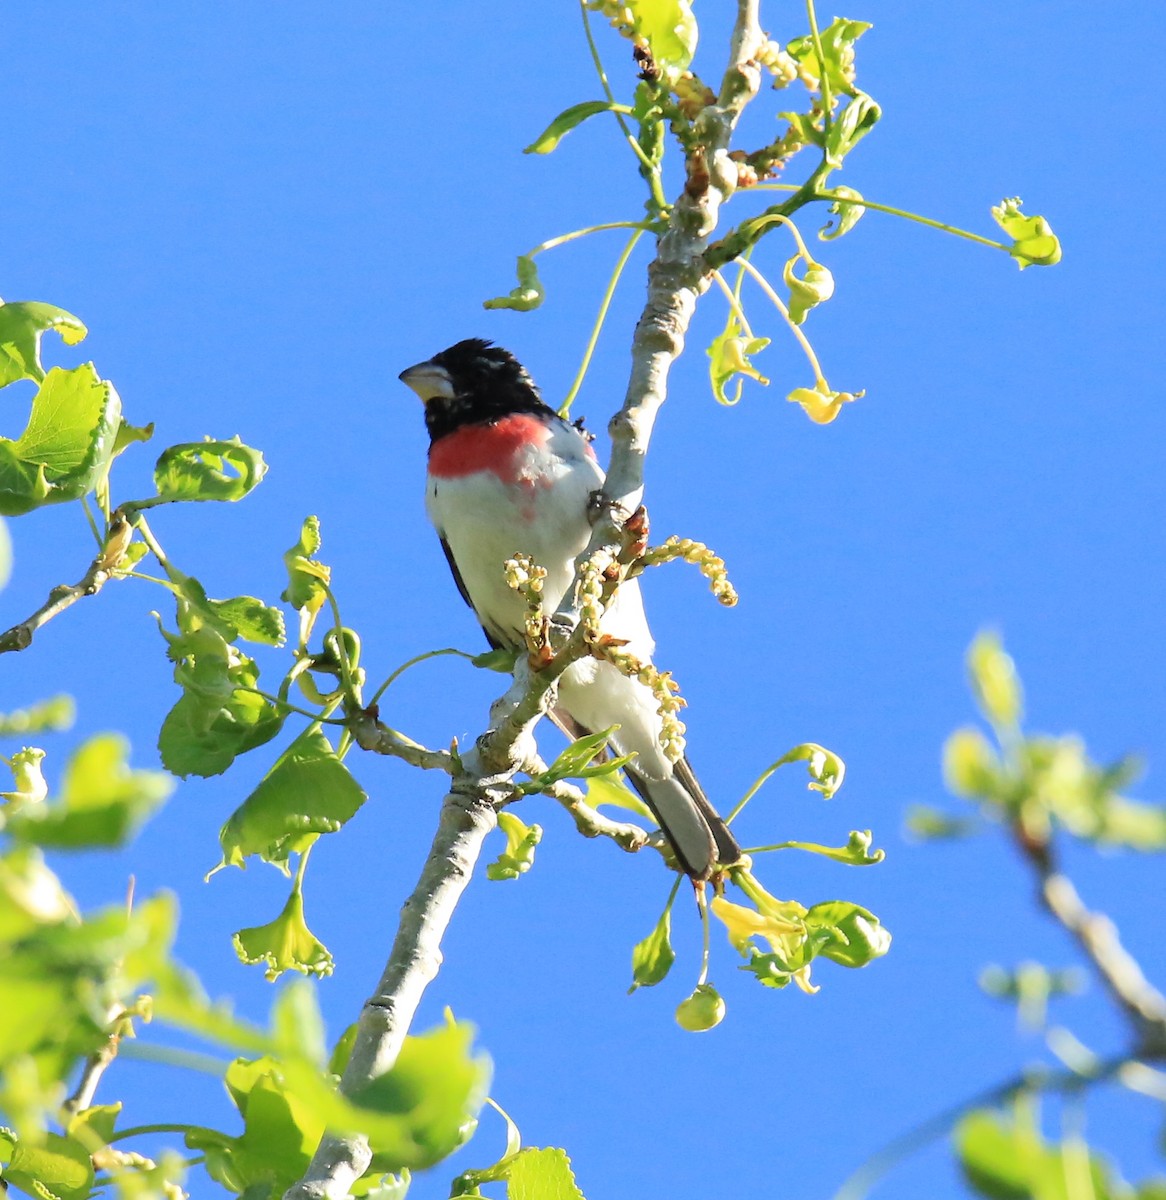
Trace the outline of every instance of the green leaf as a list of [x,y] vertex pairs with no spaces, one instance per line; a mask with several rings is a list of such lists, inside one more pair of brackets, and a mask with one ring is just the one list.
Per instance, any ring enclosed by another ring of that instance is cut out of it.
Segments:
[[55,306],[40,302],[14,302],[5,304],[0,302],[0,388],[24,377],[38,382],[45,377],[40,360],[40,344],[43,333],[50,329],[56,330],[66,345],[77,345],[87,334],[86,326],[75,316]]
[[48,1132],[40,1144],[32,1144],[22,1141],[16,1143],[7,1164],[0,1172],[4,1183],[31,1195],[51,1200],[86,1200],[94,1185],[94,1173],[88,1150],[75,1139]]
[[855,90],[851,98],[825,132],[826,163],[833,168],[841,167],[844,159],[860,140],[871,131],[881,116],[881,107],[866,93]]
[[843,236],[854,227],[867,210],[860,202],[863,198],[855,189],[844,186],[834,186],[830,193],[834,198],[828,208],[828,212],[838,217],[837,223],[829,222],[819,230],[818,237],[823,241],[834,240]]
[[11,711],[0,715],[0,736],[14,736],[47,731],[64,731],[71,727],[75,718],[75,707],[72,697],[66,694],[61,694],[38,702],[24,709]]
[[120,417],[120,399],[111,384],[100,379],[91,363],[69,370],[54,368],[47,373],[35,397],[27,426],[18,440],[0,439],[0,513],[11,516],[23,514],[44,504],[78,499],[92,489],[103,478],[112,456]]
[[976,636],[967,653],[966,661],[975,701],[986,719],[997,728],[1015,728],[1023,715],[1023,692],[1013,659],[1005,652],[998,636],[991,632],[983,631]]
[[279,609],[266,605],[259,599],[249,596],[240,596],[225,600],[205,600],[206,606],[218,621],[229,627],[235,636],[251,642],[279,647],[284,644],[286,633],[284,615]]
[[989,1110],[976,1110],[964,1117],[954,1131],[955,1149],[966,1179],[976,1192],[993,1200],[1075,1200],[1082,1195],[1094,1200],[1117,1200],[1129,1192],[1113,1179],[1106,1163],[1078,1139],[1068,1139],[1058,1144],[1048,1144],[1028,1119],[1013,1119]]
[[473,1027],[460,1022],[443,1026],[421,1036],[407,1038],[394,1068],[351,1096],[353,1102],[391,1119],[397,1128],[395,1137],[388,1137],[385,1129],[373,1136],[373,1169],[397,1172],[403,1167],[414,1170],[434,1165],[463,1143],[466,1126],[478,1113],[487,1096],[492,1069],[487,1056],[470,1054]]
[[670,941],[670,907],[664,911],[652,932],[644,939],[635,945],[632,953],[633,983],[629,990],[629,995],[639,987],[655,986],[668,975],[676,957]]
[[[714,396],[718,403],[731,406],[739,402],[742,394],[744,378],[748,377],[765,386],[770,382],[749,362],[749,356],[759,353],[770,344],[770,339],[745,337],[736,313],[731,311],[723,331],[713,340],[706,352],[710,360],[710,381]],[[730,397],[726,390],[728,383],[736,379],[735,393]]]
[[656,820],[651,811],[638,795],[629,787],[621,774],[614,775],[594,776],[588,779],[586,789],[587,803],[594,808],[598,809],[604,806],[615,807],[630,811],[655,825]]
[[293,891],[279,916],[267,925],[242,929],[233,934],[233,945],[240,960],[247,965],[262,963],[266,966],[265,977],[271,983],[287,970],[295,970],[305,975],[326,976],[332,973],[335,962],[326,947],[308,928],[305,920],[302,894],[298,889]]
[[205,778],[220,774],[229,768],[237,756],[265,744],[278,734],[286,718],[267,699],[249,692],[236,690],[208,716],[208,707],[189,693],[183,695],[167,715],[159,733],[158,746],[163,764],[172,774],[185,778],[193,775]]
[[335,832],[354,815],[368,797],[337,756],[332,746],[319,730],[308,730],[293,741],[250,795],[224,825],[219,836],[223,854],[222,865],[243,866],[245,858],[255,855],[287,872],[287,861],[292,853],[304,850],[319,834]]
[[619,727],[613,726],[605,730],[576,739],[561,752],[547,769],[524,786],[524,791],[537,792],[565,778],[593,778],[611,775],[631,761],[634,755],[627,755],[592,765],[593,761],[603,754],[611,738]]
[[614,112],[629,115],[633,112],[630,107],[605,100],[596,100],[578,103],[561,112],[535,140],[523,150],[525,154],[547,154],[554,151],[564,136],[593,115],[606,112]]
[[880,849],[871,852],[872,834],[870,830],[864,831],[851,831],[846,846],[834,848],[815,843],[792,841],[781,843],[782,848],[793,848],[816,854],[847,865],[872,865],[882,862],[885,858],[885,852]]
[[1020,270],[1032,265],[1054,265],[1061,260],[1062,252],[1059,241],[1048,222],[1042,215],[1026,216],[1020,211],[1022,202],[1018,196],[1002,200],[1001,204],[992,208],[992,214],[997,223],[1014,242],[1008,252],[1017,259]]
[[807,146],[814,145],[821,147],[825,145],[825,134],[820,122],[821,118],[812,113],[804,114],[784,111],[777,114],[781,118],[787,120],[800,143]]
[[531,1148],[521,1150],[508,1165],[507,1200],[585,1200],[576,1183],[567,1154],[560,1148]]
[[820,90],[820,76],[823,66],[832,94],[854,94],[854,44],[872,25],[866,22],[837,18],[819,33],[824,62],[820,64],[812,35],[806,35],[788,43],[787,52],[798,62],[802,75],[810,81],[815,90]]
[[534,861],[535,849],[541,840],[543,833],[541,826],[534,824],[529,827],[511,813],[504,811],[498,813],[498,825],[507,837],[507,847],[494,862],[487,866],[487,878],[493,881],[513,880],[530,869]]
[[670,82],[689,68],[696,50],[699,30],[689,0],[629,0],[628,6],[634,15],[634,31],[647,40],[653,61]]
[[803,257],[800,252],[786,262],[783,272],[783,279],[791,291],[788,306],[790,320],[797,326],[803,323],[809,310],[831,298],[835,287],[832,274],[824,265],[812,261],[807,263],[804,275],[800,277],[795,274],[795,266]]
[[488,651],[475,656],[470,659],[471,664],[476,668],[489,670],[508,675],[512,675],[519,651],[502,648]]
[[545,291],[539,277],[534,258],[527,255],[520,255],[517,259],[517,272],[518,285],[505,296],[496,297],[483,302],[484,309],[509,309],[526,312],[538,308],[545,298]]
[[242,444],[238,436],[226,441],[207,439],[200,443],[175,444],[164,451],[155,465],[154,478],[158,501],[237,501],[254,489],[265,475],[267,468],[260,452]]
[[74,753],[65,770],[59,797],[55,803],[26,809],[13,818],[8,829],[18,840],[55,848],[112,847],[124,845],[172,792],[175,782],[161,772],[129,769],[128,762],[129,744],[121,735],[105,734],[90,738]]
[[873,914],[861,906],[846,901],[831,901],[812,906],[805,915],[805,924],[811,940],[822,938],[819,954],[841,965],[854,968],[864,966],[875,959],[886,954],[890,947],[891,935]]
[[283,554],[283,559],[288,575],[288,586],[280,597],[300,613],[299,646],[306,647],[317,616],[327,599],[327,588],[330,581],[330,567],[317,561],[314,556],[319,552],[322,542],[318,517],[311,515],[304,520],[298,542]]
[[6,759],[13,776],[13,790],[0,793],[0,799],[6,800],[8,812],[17,814],[26,809],[38,808],[46,798],[48,791],[41,764],[46,756],[44,750],[36,747],[26,747]]
[[281,990],[272,1008],[271,1021],[272,1038],[280,1053],[287,1056],[305,1057],[322,1069],[328,1058],[325,1041],[325,1029],[317,998],[317,990],[308,980],[294,980]]

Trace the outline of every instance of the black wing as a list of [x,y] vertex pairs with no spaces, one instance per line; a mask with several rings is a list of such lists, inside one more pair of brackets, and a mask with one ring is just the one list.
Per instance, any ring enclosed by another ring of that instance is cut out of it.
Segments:
[[[439,540],[446,559],[459,593],[467,605],[473,609],[474,606],[448,542],[439,532]],[[502,649],[504,645],[483,626],[483,631],[489,643],[493,649]]]

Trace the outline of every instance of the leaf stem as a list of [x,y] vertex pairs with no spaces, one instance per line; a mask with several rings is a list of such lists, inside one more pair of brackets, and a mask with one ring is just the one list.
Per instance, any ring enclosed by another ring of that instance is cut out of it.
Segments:
[[603,297],[594,325],[579,368],[570,389],[559,410],[560,416],[566,417],[581,387],[587,372],[613,297],[625,267],[637,243],[645,231],[642,226],[637,225],[617,261]]
[[788,325],[795,338],[799,343],[815,375],[816,383],[825,384],[825,378],[819,361],[810,343],[798,325],[794,323],[786,306],[763,275],[746,259],[739,257],[738,261],[743,270],[749,273],[779,311]]
[[120,1130],[116,1130],[108,1140],[109,1145],[134,1137],[163,1133],[179,1133],[185,1135],[189,1133],[196,1133],[202,1138],[214,1140],[225,1146],[229,1144],[235,1139],[216,1130],[201,1125],[174,1123],[155,1123],[135,1126]]
[[625,220],[598,224],[569,232],[547,240],[533,248],[529,253],[527,257],[533,258],[543,252],[552,249],[581,237],[600,232],[617,229],[634,229],[643,232],[647,226],[642,222]]
[[[613,113],[625,138],[642,165],[648,173],[647,177],[653,201],[659,211],[667,211],[667,201],[664,195],[658,167],[651,160],[640,145],[638,139],[633,136],[621,112],[613,109]],[[617,104],[596,44],[590,22],[590,12],[584,0],[580,0],[580,8],[585,34],[591,57],[606,98],[613,106]]]
[[832,121],[832,99],[827,72],[827,65],[816,15],[814,0],[806,0],[807,15],[815,51],[819,67],[819,89],[823,106],[824,133],[829,131]]
[[408,660],[392,672],[375,692],[367,707],[371,708],[376,705],[387,690],[400,676],[410,668],[424,661],[441,656],[455,655],[471,661],[475,656],[455,648],[448,647],[422,653]]

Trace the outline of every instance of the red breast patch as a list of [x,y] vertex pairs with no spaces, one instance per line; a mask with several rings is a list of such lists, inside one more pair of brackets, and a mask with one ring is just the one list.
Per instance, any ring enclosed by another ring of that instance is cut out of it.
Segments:
[[542,447],[550,437],[550,431],[542,421],[530,414],[512,414],[489,424],[463,426],[432,444],[429,454],[428,474],[449,480],[489,470],[504,482],[512,482],[516,479],[517,457],[527,447]]

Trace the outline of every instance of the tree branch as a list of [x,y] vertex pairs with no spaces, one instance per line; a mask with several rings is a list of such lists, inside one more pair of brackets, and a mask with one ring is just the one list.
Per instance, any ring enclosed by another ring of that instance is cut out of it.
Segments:
[[59,585],[51,590],[44,605],[24,620],[0,634],[0,653],[23,651],[30,646],[36,632],[45,624],[84,597],[96,595],[113,575],[121,561],[132,534],[132,529],[121,510],[116,510],[112,517],[105,542],[83,577],[75,585]]
[[[534,673],[520,656],[511,688],[491,708],[491,726],[465,758],[442,807],[437,833],[418,883],[404,907],[394,945],[377,990],[362,1011],[352,1055],[340,1085],[348,1096],[393,1066],[424,991],[440,966],[440,941],[501,807],[514,797],[510,776],[537,757],[532,730],[550,704],[556,681],[569,665],[591,652],[569,588],[551,625],[565,634],[550,664]],[[619,555],[623,522],[639,507],[643,486],[643,465],[656,415],[665,398],[668,370],[681,351],[697,300],[712,278],[702,256],[722,205],[736,185],[736,166],[728,156],[729,142],[742,110],[760,87],[760,71],[753,58],[764,40],[758,17],[759,0],[739,0],[728,66],[717,103],[706,108],[697,122],[698,143],[686,162],[687,182],[649,269],[648,298],[633,340],[631,377],[623,409],[611,420],[612,455],[590,545],[577,560],[577,577],[595,554]],[[325,1135],[303,1179],[286,1191],[285,1200],[342,1200],[372,1160],[367,1138]],[[369,722],[352,730],[362,745],[407,757],[404,742]],[[576,800],[573,813],[592,830],[637,841],[590,808],[585,815]]]
[[1103,913],[1091,912],[1085,905],[1071,880],[1057,869],[1054,844],[1046,837],[1032,837],[1018,822],[1012,829],[1013,839],[1021,853],[1037,874],[1041,904],[1073,937],[1116,1004],[1131,1024],[1135,1035],[1134,1056],[1155,1059],[1166,1057],[1166,998],[1146,978],[1139,964],[1122,945],[1116,924]]

